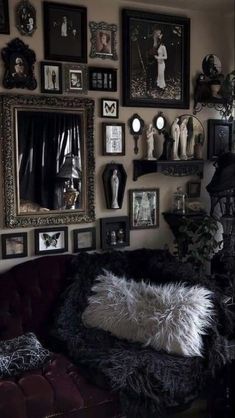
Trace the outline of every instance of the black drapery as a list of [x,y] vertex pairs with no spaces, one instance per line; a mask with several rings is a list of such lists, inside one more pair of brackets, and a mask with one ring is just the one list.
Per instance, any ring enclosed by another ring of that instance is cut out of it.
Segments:
[[28,201],[39,204],[42,207],[50,209],[57,209],[63,206],[61,189],[63,185],[57,175],[65,159],[65,156],[70,153],[78,157],[79,169],[82,173],[80,146],[81,118],[79,114],[75,113],[44,111],[30,111],[18,111],[18,149],[20,200]]

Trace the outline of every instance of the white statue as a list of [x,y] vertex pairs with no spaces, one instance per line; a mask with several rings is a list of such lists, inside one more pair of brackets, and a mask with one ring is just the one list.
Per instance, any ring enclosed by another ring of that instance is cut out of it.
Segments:
[[157,129],[153,128],[152,124],[149,124],[149,126],[146,132],[147,151],[147,153],[146,160],[151,160],[156,159],[153,157],[154,147],[154,134],[156,134],[156,130]]
[[180,132],[180,128],[178,123],[180,118],[176,117],[172,125],[171,130],[171,135],[174,141],[172,151],[172,157],[171,155],[172,160],[178,160],[180,159],[178,153],[179,144]]
[[186,118],[181,122],[180,129],[180,159],[183,160],[187,160],[187,152],[186,154],[187,142],[188,131],[187,128],[187,118]]
[[111,208],[114,209],[119,209],[118,198],[119,181],[118,174],[118,170],[116,169],[114,169],[111,177],[111,181],[112,199]]

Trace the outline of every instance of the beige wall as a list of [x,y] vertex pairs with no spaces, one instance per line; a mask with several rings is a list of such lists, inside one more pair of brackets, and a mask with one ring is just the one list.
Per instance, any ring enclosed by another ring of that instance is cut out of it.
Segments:
[[[229,13],[223,17],[213,9],[213,1],[211,12],[192,11],[145,4],[139,2],[115,0],[62,0],[61,3],[79,4],[87,7],[88,15],[88,21],[93,20],[97,22],[118,23],[118,61],[95,59],[89,59],[88,65],[112,66],[119,69],[118,74],[118,92],[109,94],[107,96],[121,99],[121,60],[122,52],[120,46],[121,33],[120,12],[122,8],[134,8],[169,14],[186,16],[191,18],[191,47],[190,84],[191,96],[190,109],[164,109],[164,114],[170,124],[177,115],[192,113],[192,94],[196,73],[201,71],[201,63],[204,56],[209,53],[213,53],[221,57],[224,72],[231,71],[234,67],[234,48],[233,39],[234,21]],[[101,119],[98,114],[98,99],[105,95],[101,92],[89,92],[89,97],[96,99],[95,120],[95,145],[96,167],[96,223],[88,225],[82,224],[81,227],[97,225],[97,238],[99,247],[99,217],[128,215],[128,189],[132,188],[155,187],[160,187],[160,212],[170,209],[172,193],[178,185],[185,186],[189,178],[185,177],[180,179],[168,177],[161,174],[151,174],[139,178],[137,182],[132,182],[133,166],[132,160],[136,157],[133,151],[133,140],[126,125],[126,156],[115,158],[116,162],[124,164],[128,177],[122,210],[106,210],[101,177],[104,166],[112,159],[101,155]],[[18,0],[9,0],[11,35],[0,35],[0,48],[4,47],[9,40],[19,37],[36,52],[37,60],[35,71],[37,80],[39,80],[39,62],[43,59],[42,0],[30,0],[37,10],[37,29],[32,37],[21,37],[15,27],[14,8]],[[172,243],[173,238],[168,226],[160,214],[160,227],[156,229],[131,231],[131,248],[145,247],[160,248],[166,243]],[[136,110],[148,125],[160,109],[148,108],[130,108],[120,106],[119,121],[126,123],[129,118]],[[197,115],[207,132],[207,119],[220,117],[214,110],[205,109]],[[1,228],[0,233],[13,232],[4,228],[4,221],[3,208],[4,200],[3,193],[0,191],[0,216]],[[0,260],[0,271],[12,265],[23,261],[25,259],[14,259],[12,260]],[[34,256],[33,228],[28,228],[29,256]],[[213,172],[212,164],[206,163],[204,184],[207,184]],[[69,251],[72,251],[72,230],[78,227],[72,224],[69,228]],[[144,154],[144,140],[139,140],[140,151],[137,158],[142,158]],[[20,93],[31,93],[20,89],[8,91]],[[0,80],[3,75],[3,65],[1,60],[0,65]],[[208,202],[207,193],[203,189],[202,196]],[[2,192],[2,167],[1,165],[0,189]],[[90,46],[89,39],[90,35],[88,32],[88,55]],[[1,87],[0,87],[0,92],[9,93]],[[206,143],[204,149],[204,158],[206,158]],[[33,93],[40,93],[39,87]]]

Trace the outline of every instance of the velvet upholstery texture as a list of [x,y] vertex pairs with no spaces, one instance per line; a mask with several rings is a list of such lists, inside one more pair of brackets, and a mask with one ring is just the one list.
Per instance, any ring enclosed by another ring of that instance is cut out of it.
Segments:
[[[117,396],[90,383],[85,379],[79,369],[75,366],[62,354],[54,354],[50,362],[40,369],[31,370],[15,377],[0,379],[0,418],[44,418],[55,415],[61,418],[111,418],[120,416],[119,400]],[[13,338],[28,332],[34,332],[44,346],[52,350],[51,340],[48,334],[50,321],[57,305],[59,297],[67,285],[67,280],[70,262],[74,255],[61,255],[40,257],[17,265],[5,273],[0,275],[0,340],[5,340]],[[59,346],[53,346],[55,352],[61,351]]]

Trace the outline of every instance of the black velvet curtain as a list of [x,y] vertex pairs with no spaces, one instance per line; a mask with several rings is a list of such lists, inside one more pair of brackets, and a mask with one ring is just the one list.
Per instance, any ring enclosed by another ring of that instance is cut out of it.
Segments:
[[55,209],[62,207],[62,196],[63,184],[57,175],[65,159],[66,154],[71,153],[78,157],[79,163],[79,168],[82,172],[80,148],[80,143],[81,119],[79,114],[62,112],[40,111],[30,111],[18,111],[18,147],[19,169],[20,200],[30,201],[39,205],[44,208]]

